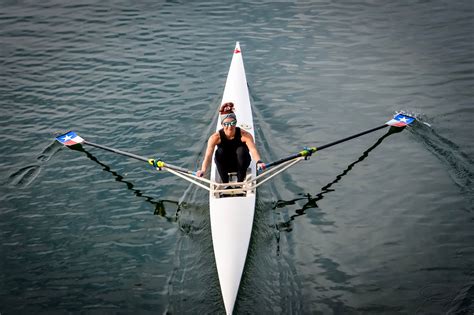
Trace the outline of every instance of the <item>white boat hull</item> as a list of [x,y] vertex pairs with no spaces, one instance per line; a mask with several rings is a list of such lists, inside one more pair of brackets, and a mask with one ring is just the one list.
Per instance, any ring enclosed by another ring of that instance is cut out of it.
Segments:
[[[247,255],[253,224],[256,198],[255,189],[247,191],[245,196],[233,197],[222,197],[211,189],[210,194],[210,214],[212,238],[215,258],[223,300],[227,315],[232,313],[236,299]],[[239,43],[237,41],[226,83],[222,103],[230,101],[234,103],[235,112],[239,127],[251,133],[255,139],[251,106],[250,101],[242,56]],[[211,169],[211,181],[221,182],[213,158]],[[256,173],[255,162],[252,160],[248,176],[255,178]],[[216,130],[221,129],[220,121],[218,121]]]

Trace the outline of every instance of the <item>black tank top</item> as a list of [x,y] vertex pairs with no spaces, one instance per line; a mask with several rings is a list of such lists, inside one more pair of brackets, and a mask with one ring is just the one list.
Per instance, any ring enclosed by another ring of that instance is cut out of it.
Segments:
[[239,127],[236,127],[235,135],[233,139],[229,140],[226,136],[223,129],[219,129],[220,139],[220,144],[218,144],[218,147],[223,148],[225,152],[234,152],[238,149],[237,148],[243,145],[245,145],[241,140],[241,131]]

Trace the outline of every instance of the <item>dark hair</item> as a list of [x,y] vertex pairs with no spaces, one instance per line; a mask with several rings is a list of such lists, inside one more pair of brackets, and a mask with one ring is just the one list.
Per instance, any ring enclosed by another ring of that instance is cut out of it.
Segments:
[[233,113],[234,111],[234,104],[231,102],[227,102],[223,104],[222,104],[219,111],[220,115]]

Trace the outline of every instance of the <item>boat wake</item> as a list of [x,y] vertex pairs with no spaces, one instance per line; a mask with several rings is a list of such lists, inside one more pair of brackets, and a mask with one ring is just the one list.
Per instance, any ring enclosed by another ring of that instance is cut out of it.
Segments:
[[29,165],[18,170],[9,176],[9,184],[15,186],[19,188],[24,188],[28,186],[37,178],[39,174],[41,169],[40,165]]
[[447,312],[447,314],[474,314],[474,282],[467,285],[459,292],[457,294],[451,303],[451,307]]
[[426,123],[416,125],[416,128],[410,128],[412,133],[418,140],[424,144],[426,148],[444,164],[447,166],[447,170],[455,185],[459,187],[461,192],[466,198],[468,202],[468,209],[471,213],[474,209],[474,190],[473,186],[474,174],[474,161],[471,157],[464,153],[460,147],[452,141],[445,137],[437,133],[435,129]]
[[61,148],[61,146],[57,145],[56,141],[55,141],[46,147],[36,159],[40,162],[36,164],[27,165],[16,171],[10,175],[7,181],[8,184],[16,187],[17,188],[23,188],[27,187],[37,178],[40,173],[41,169],[43,163],[49,161]]

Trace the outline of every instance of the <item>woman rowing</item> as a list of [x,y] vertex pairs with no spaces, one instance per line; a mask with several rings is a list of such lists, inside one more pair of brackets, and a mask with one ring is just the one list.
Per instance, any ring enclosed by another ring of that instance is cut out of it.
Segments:
[[221,122],[222,128],[210,136],[201,169],[196,172],[197,176],[202,177],[206,171],[211,159],[213,153],[216,146],[215,161],[218,171],[223,183],[229,183],[229,172],[237,172],[237,181],[242,182],[245,180],[247,169],[251,162],[252,158],[257,163],[257,169],[262,170],[265,168],[265,163],[262,162],[254,142],[253,136],[249,133],[236,126],[237,122],[236,116],[233,109],[234,105],[231,101],[222,105],[219,111],[219,118]]

